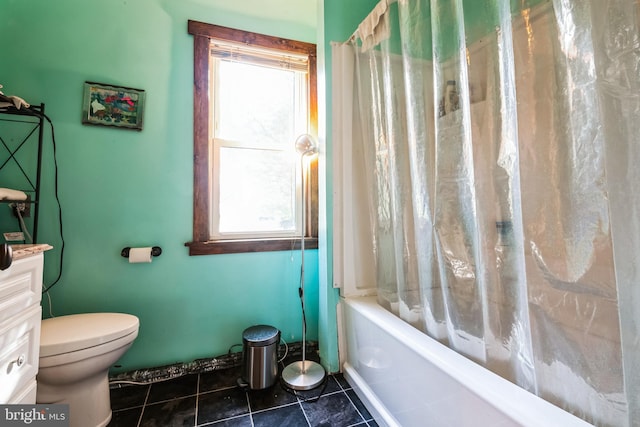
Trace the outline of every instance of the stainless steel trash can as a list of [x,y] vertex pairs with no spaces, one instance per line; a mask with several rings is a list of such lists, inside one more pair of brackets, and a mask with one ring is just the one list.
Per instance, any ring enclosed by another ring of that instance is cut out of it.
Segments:
[[280,331],[276,328],[266,325],[258,325],[247,328],[243,333],[243,379],[250,389],[262,389],[270,387],[275,383],[278,374],[277,359],[277,352],[280,339]]

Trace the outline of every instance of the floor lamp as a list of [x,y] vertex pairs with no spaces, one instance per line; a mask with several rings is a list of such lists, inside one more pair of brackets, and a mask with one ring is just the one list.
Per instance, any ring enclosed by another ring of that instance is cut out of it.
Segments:
[[304,160],[305,156],[317,153],[317,144],[311,135],[303,134],[296,139],[295,146],[296,150],[301,156],[302,190],[302,217],[301,222],[302,226],[301,239],[301,261],[300,296],[303,315],[302,320],[302,360],[290,364],[284,368],[282,375],[282,379],[285,385],[294,390],[307,390],[315,388],[322,383],[325,377],[325,370],[321,365],[313,361],[306,361],[306,322],[304,308],[304,273],[305,231],[306,226],[305,217],[306,206],[305,203],[305,175]]

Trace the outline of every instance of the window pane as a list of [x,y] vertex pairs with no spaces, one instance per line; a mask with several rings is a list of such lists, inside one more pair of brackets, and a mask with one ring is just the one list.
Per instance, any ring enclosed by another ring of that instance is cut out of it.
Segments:
[[264,146],[280,145],[290,143],[294,140],[295,124],[295,72],[221,60],[218,69],[218,79],[217,94],[219,110],[217,114],[218,121],[215,138],[253,143],[268,144]]
[[296,232],[295,185],[295,167],[290,154],[286,152],[240,148],[221,147],[219,152],[220,160],[219,173],[220,195],[219,202],[220,216],[219,229],[220,233],[264,232]]

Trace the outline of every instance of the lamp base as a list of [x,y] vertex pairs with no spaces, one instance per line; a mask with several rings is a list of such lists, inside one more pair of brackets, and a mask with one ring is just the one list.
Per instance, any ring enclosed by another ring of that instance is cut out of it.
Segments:
[[[282,373],[282,381],[290,388],[296,390],[307,390],[312,389],[318,386],[323,382],[325,375],[325,370],[319,363],[307,360],[303,361],[294,362],[285,367]],[[304,362],[304,373],[303,370],[303,364]]]

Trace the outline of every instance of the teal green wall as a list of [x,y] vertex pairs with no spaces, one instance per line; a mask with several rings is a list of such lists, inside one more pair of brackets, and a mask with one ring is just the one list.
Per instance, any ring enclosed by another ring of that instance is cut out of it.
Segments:
[[[63,211],[65,247],[62,281],[51,291],[54,315],[99,311],[122,311],[137,315],[141,322],[139,337],[120,362],[122,370],[157,366],[225,354],[231,345],[240,343],[243,329],[254,324],[265,323],[279,328],[288,342],[301,340],[301,311],[297,294],[300,254],[294,251],[189,257],[184,243],[192,239],[192,166],[193,38],[187,34],[187,19],[191,19],[316,43],[317,2],[280,0],[122,0],[105,2],[94,0],[1,0],[0,5],[1,52],[0,79],[5,94],[16,94],[33,103],[44,102],[55,127],[59,172],[59,193]],[[143,132],[110,128],[85,126],[80,123],[83,82],[87,80],[141,88],[148,93]],[[40,241],[51,243],[56,248],[45,255],[45,284],[57,277],[61,246],[54,200],[50,134],[47,130],[40,232]],[[318,250],[309,250],[305,260],[309,339],[318,340]],[[150,264],[129,264],[119,255],[122,247],[160,245],[164,253]]]
[[[463,29],[466,44],[470,45],[479,39],[495,32],[495,30],[506,17],[503,13],[509,13],[500,9],[504,6],[501,2],[494,0],[460,0],[456,1],[445,0],[438,2],[440,5],[439,12],[433,11],[432,18],[434,31],[439,31],[439,37],[435,44],[441,60],[446,59],[457,52],[463,40],[459,39],[460,33],[460,23],[464,25]],[[518,15],[524,10],[551,0],[510,0],[510,11],[512,15]],[[462,14],[462,21],[458,21],[458,13]],[[440,21],[439,26],[436,21]]]
[[319,250],[320,278],[320,290],[319,331],[320,355],[325,362],[325,367],[330,371],[339,371],[336,308],[339,298],[339,291],[333,288],[332,238],[331,233],[333,225],[332,216],[333,196],[333,172],[331,166],[331,161],[333,154],[331,137],[332,121],[332,102],[331,49],[330,42],[345,42],[378,2],[373,0],[352,0],[347,2],[342,0],[325,0],[320,8],[321,24],[321,37],[317,43],[324,48],[319,50],[320,79],[324,96],[321,96],[320,119],[321,138],[325,144],[319,164],[320,180],[326,184],[321,186],[320,203],[324,210],[320,225],[321,239]]

